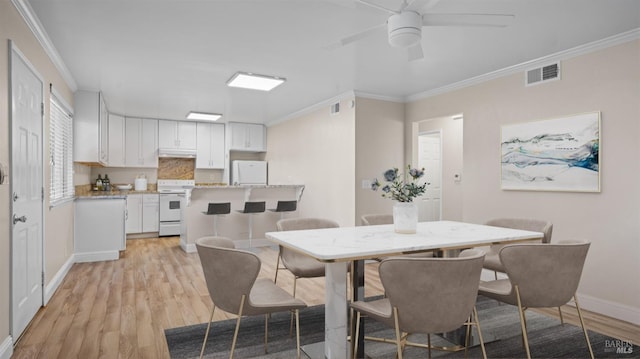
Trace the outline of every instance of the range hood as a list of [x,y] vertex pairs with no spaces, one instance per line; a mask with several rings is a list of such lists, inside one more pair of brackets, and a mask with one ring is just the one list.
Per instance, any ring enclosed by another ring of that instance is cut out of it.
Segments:
[[196,149],[186,149],[164,148],[160,148],[157,156],[167,158],[196,158]]

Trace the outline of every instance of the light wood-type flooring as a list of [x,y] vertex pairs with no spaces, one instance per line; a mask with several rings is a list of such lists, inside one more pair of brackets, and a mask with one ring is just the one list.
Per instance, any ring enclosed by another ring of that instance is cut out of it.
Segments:
[[[169,358],[164,333],[164,329],[207,322],[212,304],[209,298],[199,259],[196,253],[187,254],[180,249],[177,237],[160,238],[127,240],[127,249],[117,261],[75,264],[46,307],[41,309],[15,347],[13,358]],[[592,330],[640,345],[640,327],[592,313],[586,313],[587,327]],[[297,296],[311,306],[324,303],[324,278],[298,280]],[[264,247],[259,250],[262,266],[260,276],[273,279],[277,253],[276,248]],[[382,288],[378,279],[376,263],[366,264],[366,296],[382,294]],[[291,293],[293,280],[292,275],[286,271],[280,271],[277,283]],[[576,323],[575,309],[564,306],[565,320]],[[218,310],[213,317],[215,321],[234,317]],[[543,311],[550,316],[557,316],[557,311]]]

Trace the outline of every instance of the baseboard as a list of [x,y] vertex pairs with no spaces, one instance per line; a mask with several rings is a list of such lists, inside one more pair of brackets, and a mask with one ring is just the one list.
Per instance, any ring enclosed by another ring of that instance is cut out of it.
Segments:
[[[614,302],[597,298],[592,296],[579,293],[576,293],[582,309],[586,310],[616,319],[631,323],[636,325],[640,325],[640,308],[637,308]],[[481,281],[488,281],[495,280],[494,272],[489,270],[483,269],[481,276]],[[498,273],[498,279],[504,279],[508,278],[506,274],[502,273]],[[575,306],[572,300],[568,305]]]
[[48,284],[46,285],[44,293],[44,305],[46,305],[53,295],[57,289],[61,284],[69,271],[75,262],[75,254],[72,254],[59,270],[54,276]]
[[82,253],[77,253],[74,255],[75,259],[75,263],[92,262],[100,261],[115,260],[119,259],[119,250],[113,251],[94,252]]
[[[598,298],[584,294],[577,293],[578,300],[582,309],[597,313],[603,315],[620,320],[631,323],[635,325],[640,325],[640,309],[622,304]],[[573,305],[573,301],[569,304]]]
[[197,249],[195,244],[193,243],[188,244],[181,241],[180,242],[180,246],[183,251],[187,253],[193,253],[197,252]]
[[13,353],[13,343],[12,338],[13,337],[9,336],[5,338],[5,339],[0,345],[0,359],[10,359]]

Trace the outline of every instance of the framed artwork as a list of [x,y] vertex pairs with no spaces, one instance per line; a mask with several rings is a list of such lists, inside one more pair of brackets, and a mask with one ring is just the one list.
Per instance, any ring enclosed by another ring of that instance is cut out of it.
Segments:
[[593,112],[554,119],[501,126],[501,189],[506,190],[600,192],[600,112]]

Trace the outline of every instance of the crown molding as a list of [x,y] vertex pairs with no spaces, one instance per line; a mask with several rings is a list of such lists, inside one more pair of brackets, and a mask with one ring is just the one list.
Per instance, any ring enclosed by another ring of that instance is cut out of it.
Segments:
[[355,90],[354,94],[356,97],[369,99],[385,101],[393,102],[404,103],[406,102],[404,97],[396,97],[392,96],[369,93],[368,93]]
[[515,74],[536,67],[547,65],[550,63],[568,59],[624,43],[636,40],[640,38],[640,27],[632,30],[599,40],[582,45],[539,58],[515,65],[461,81],[445,86],[405,97],[405,102],[411,102],[453,91],[468,87],[509,75]]
[[27,0],[11,0],[11,1],[44,50],[49,57],[69,88],[74,92],[78,89],[77,84],[69,70],[62,59],[35,13]]
[[270,126],[291,120],[307,115],[320,109],[326,106],[329,106],[346,99],[354,99],[356,95],[354,91],[347,91],[331,98],[322,101],[318,103],[305,108],[275,120],[267,122],[265,125]]

